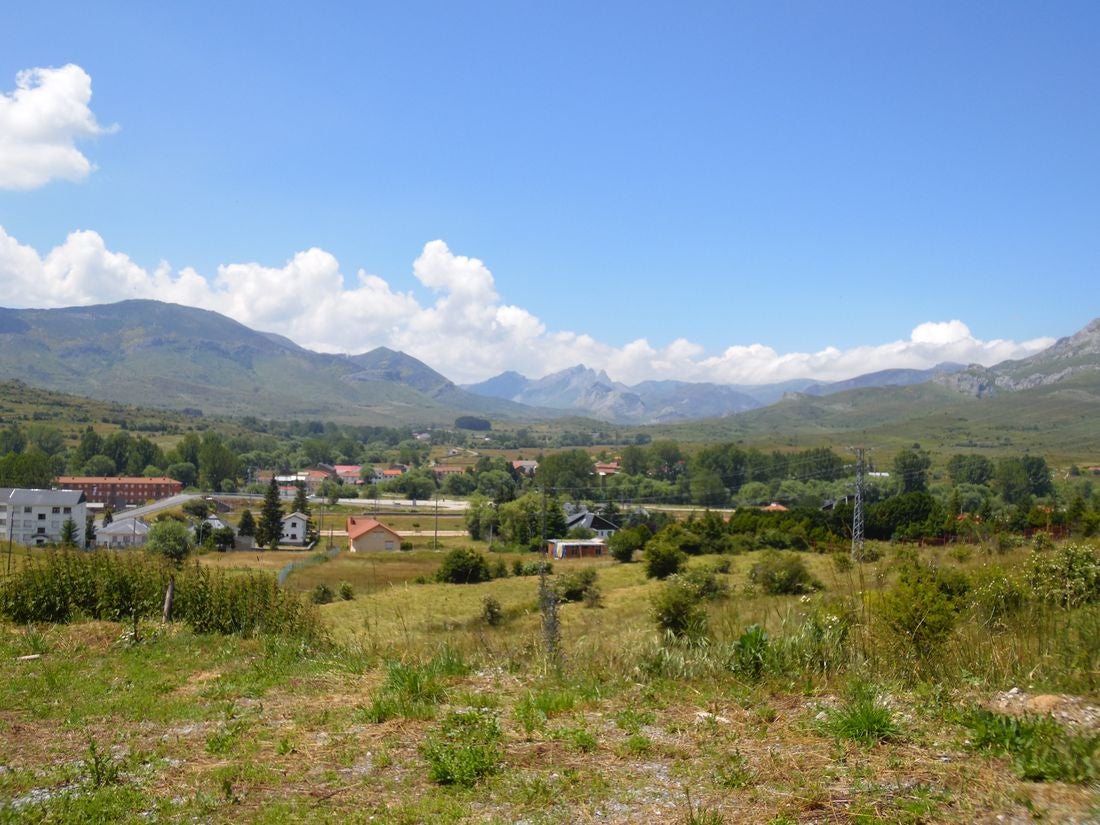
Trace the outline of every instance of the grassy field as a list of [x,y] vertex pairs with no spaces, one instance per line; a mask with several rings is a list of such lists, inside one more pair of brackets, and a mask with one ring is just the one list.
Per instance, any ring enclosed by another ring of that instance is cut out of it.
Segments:
[[[245,638],[196,634],[180,626],[143,621],[136,644],[126,625],[92,621],[60,626],[0,624],[0,822],[532,822],[701,823],[1088,822],[1100,817],[1096,762],[1082,762],[1092,775],[1034,782],[1021,755],[976,747],[976,707],[1015,721],[1016,744],[1027,739],[1033,719],[1057,720],[1061,738],[1044,758],[1060,766],[1074,746],[1094,755],[1100,726],[1095,659],[1100,623],[1095,607],[1084,608],[1068,623],[1046,610],[988,627],[967,618],[935,658],[912,660],[895,652],[873,615],[899,574],[900,549],[881,545],[881,559],[852,568],[830,555],[800,554],[822,589],[798,596],[768,596],[748,581],[761,553],[690,558],[689,567],[714,570],[729,594],[708,603],[708,640],[692,644],[663,639],[653,623],[653,598],[669,585],[645,577],[643,565],[597,560],[557,562],[551,582],[576,569],[593,568],[602,595],[599,606],[560,605],[560,662],[548,655],[539,607],[537,576],[511,576],[476,585],[427,584],[442,561],[442,551],[348,555],[295,569],[286,584],[297,591],[348,581],[355,597],[318,607],[332,640],[317,645],[281,637]],[[917,551],[923,558],[971,577],[1022,568],[1032,550],[958,546]],[[201,563],[231,570],[276,570],[311,553],[207,553]],[[486,598],[499,604],[499,624],[485,623]],[[745,632],[752,624],[768,632],[761,648]],[[531,556],[490,553],[508,565]]]

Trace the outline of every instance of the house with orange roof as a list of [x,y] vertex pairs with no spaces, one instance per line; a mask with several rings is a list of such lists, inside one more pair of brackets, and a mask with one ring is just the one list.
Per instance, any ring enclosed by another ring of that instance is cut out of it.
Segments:
[[373,518],[362,516],[357,517],[353,516],[347,518],[346,530],[348,537],[348,548],[350,552],[388,551],[400,549],[401,538],[395,531]]

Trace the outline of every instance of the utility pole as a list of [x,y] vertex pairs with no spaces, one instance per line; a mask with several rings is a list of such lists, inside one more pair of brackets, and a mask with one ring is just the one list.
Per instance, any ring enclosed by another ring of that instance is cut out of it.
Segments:
[[861,562],[864,557],[864,519],[863,504],[864,482],[864,466],[865,448],[861,446],[848,448],[856,454],[856,468],[855,495],[853,513],[852,541],[851,556],[854,561]]
[[438,496],[435,499],[434,535],[434,540],[433,549],[439,549],[439,543],[438,539],[439,531],[438,529],[439,525],[438,518],[439,520],[439,501]]

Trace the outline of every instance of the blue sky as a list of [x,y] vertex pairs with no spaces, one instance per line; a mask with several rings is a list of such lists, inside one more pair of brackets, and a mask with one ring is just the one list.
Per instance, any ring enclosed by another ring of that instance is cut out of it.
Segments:
[[[16,117],[0,118],[0,278],[10,286],[4,305],[58,305],[152,295],[215,309],[317,348],[361,351],[382,343],[407,350],[460,381],[512,368],[536,375],[583,360],[626,381],[654,376],[749,382],[813,373],[834,378],[878,368],[1022,356],[1099,316],[1100,198],[1099,6],[1094,3],[610,3],[192,4],[46,3],[25,5],[0,28],[0,92],[15,102],[18,72],[75,64],[90,79],[93,128],[56,125],[50,106],[23,108],[53,124],[40,133],[75,148],[96,168],[84,174],[63,167],[36,184],[4,182],[4,155]],[[294,294],[327,293],[295,310]]]

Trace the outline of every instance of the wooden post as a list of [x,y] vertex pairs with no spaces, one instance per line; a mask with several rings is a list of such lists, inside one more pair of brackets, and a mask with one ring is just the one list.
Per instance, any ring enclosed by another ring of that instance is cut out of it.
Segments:
[[171,573],[164,601],[162,615],[162,621],[165,623],[171,622],[171,618],[174,599],[175,582],[174,573]]

